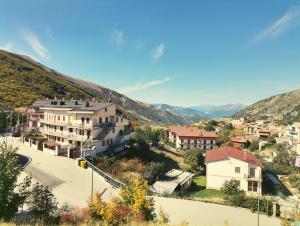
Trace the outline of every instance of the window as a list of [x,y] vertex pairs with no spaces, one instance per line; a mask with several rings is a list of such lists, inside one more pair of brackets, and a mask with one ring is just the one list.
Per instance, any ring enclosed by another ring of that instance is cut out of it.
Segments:
[[61,142],[64,142],[64,138],[60,139],[63,141]]
[[73,143],[72,140],[69,140],[69,144],[72,144]]
[[60,131],[63,131],[63,127],[61,125],[60,127]]
[[123,122],[123,118],[121,118],[121,122]]
[[73,128],[69,128],[69,133],[73,133]]
[[184,140],[181,140],[181,143],[184,143]]
[[60,121],[60,116],[57,116],[57,120]]
[[240,173],[240,167],[235,167],[235,173]]
[[108,123],[108,117],[105,117],[105,122]]
[[213,140],[211,140],[210,143],[213,144]]
[[119,119],[120,118],[116,117],[116,121],[118,124]]
[[248,191],[257,192],[258,184],[258,182],[256,181],[248,181]]
[[204,140],[204,144],[206,144],[206,140]]
[[106,144],[109,145],[109,141],[111,140],[107,139]]
[[113,139],[111,139],[110,142],[111,145],[113,143]]
[[87,130],[87,136],[89,139],[91,132],[90,130]]
[[255,168],[250,168],[250,177],[255,177]]
[[188,144],[190,144],[190,140],[188,140]]
[[102,140],[102,146],[105,146],[105,140]]
[[185,147],[183,146],[185,145],[181,144],[181,148]]
[[81,119],[82,123],[84,123],[85,119],[83,116]]
[[113,127],[112,132],[115,133],[115,128],[114,129]]
[[105,112],[107,112],[107,108],[105,108]]
[[63,116],[63,121],[65,121],[65,116]]
[[90,120],[89,118],[86,118],[86,123],[89,124]]
[[205,144],[204,146],[204,150],[206,150],[207,149]]
[[102,122],[102,117],[100,117],[99,120],[99,124],[103,123]]

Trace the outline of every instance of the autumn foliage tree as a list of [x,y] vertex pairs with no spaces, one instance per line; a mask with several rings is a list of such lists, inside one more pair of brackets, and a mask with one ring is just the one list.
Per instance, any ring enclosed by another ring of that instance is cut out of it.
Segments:
[[152,198],[148,197],[149,188],[147,182],[140,179],[136,179],[128,186],[122,188],[120,196],[107,203],[102,200],[100,193],[95,193],[93,197],[89,202],[89,207],[91,216],[95,221],[102,222],[109,225],[118,225],[127,223],[133,220],[138,221],[152,221],[155,219],[154,208],[154,202]]

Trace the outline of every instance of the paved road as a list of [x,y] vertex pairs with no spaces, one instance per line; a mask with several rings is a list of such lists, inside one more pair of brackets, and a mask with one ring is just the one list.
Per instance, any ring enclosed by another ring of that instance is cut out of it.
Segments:
[[[27,173],[31,173],[34,179],[50,187],[61,205],[66,202],[76,206],[82,207],[86,206],[86,202],[89,198],[91,190],[90,184],[91,178],[91,171],[79,168],[76,164],[74,160],[63,157],[53,156],[33,149],[21,143],[14,137],[9,139],[14,145],[19,147],[18,153],[29,156],[32,160],[25,170]],[[204,203],[195,201],[155,197],[155,202],[157,211],[161,207],[169,216],[172,223],[177,224],[185,220],[191,225],[200,226],[223,226],[226,219],[229,226],[253,226],[257,225],[257,215],[245,209],[237,208],[214,204]],[[107,201],[119,193],[99,177],[95,175],[94,179],[95,183],[95,191],[103,191],[104,187],[108,189],[104,194],[103,198]],[[260,226],[279,226],[280,224],[278,219],[261,215]]]
[[[25,168],[25,172],[32,175],[33,178],[43,184],[49,186],[61,205],[68,203],[72,205],[82,207],[86,206],[91,193],[91,171],[78,167],[73,159],[70,159],[65,157],[53,156],[48,154],[31,148],[18,141],[18,138],[12,138],[8,138],[8,142],[19,148],[18,154],[29,156],[31,160],[30,164]],[[107,189],[102,198],[107,201],[118,194],[118,191],[114,189],[99,176],[94,173],[94,191],[102,192],[105,189]]]
[[[165,212],[169,214],[170,219],[172,223],[177,224],[181,223],[183,220],[187,221],[189,225],[198,226],[224,226],[227,219],[228,226],[257,226],[257,214],[253,213],[246,209],[238,208],[231,207],[227,206],[188,200],[176,199],[159,197],[155,197],[156,207],[161,207]],[[280,226],[280,222],[278,218],[268,217],[264,215],[260,215],[260,226]]]

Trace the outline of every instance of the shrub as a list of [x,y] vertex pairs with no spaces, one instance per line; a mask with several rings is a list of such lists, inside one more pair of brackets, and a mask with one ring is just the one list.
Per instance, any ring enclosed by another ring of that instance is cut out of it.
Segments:
[[68,211],[63,211],[60,215],[60,223],[64,225],[66,224],[69,225],[75,225],[84,223],[90,220],[91,216],[90,217],[90,212],[88,208],[74,208]]
[[232,179],[228,181],[225,181],[224,186],[223,184],[222,191],[223,191],[225,195],[236,195],[242,193],[242,192],[239,188],[239,184],[237,180]]

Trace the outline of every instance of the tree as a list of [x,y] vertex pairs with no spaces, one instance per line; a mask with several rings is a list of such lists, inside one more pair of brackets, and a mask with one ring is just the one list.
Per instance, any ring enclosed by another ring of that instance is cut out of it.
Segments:
[[196,148],[192,148],[194,149],[186,149],[183,155],[183,169],[187,171],[194,172],[199,172],[201,167],[203,167],[205,166],[204,162],[204,158],[203,153],[200,149]]
[[148,198],[149,189],[148,184],[147,182],[140,179],[136,179],[129,185],[131,186],[124,187],[122,188],[120,198],[122,204],[131,208],[136,216],[142,216],[144,220],[149,221],[153,221],[155,217],[154,208],[154,202],[153,198],[149,197]]
[[242,192],[239,187],[239,184],[237,180],[232,179],[228,181],[225,181],[224,186],[223,184],[222,191],[223,191],[225,195],[237,195],[241,193]]
[[255,141],[253,142],[252,142],[249,148],[251,152],[253,152],[259,149],[259,141]]
[[38,183],[36,183],[33,187],[31,194],[31,195],[28,201],[29,209],[33,216],[41,222],[49,222],[54,219],[53,218],[54,214],[57,209],[58,204],[55,197],[51,192],[47,186],[44,186]]
[[205,126],[204,129],[207,131],[215,131],[215,127],[218,126],[218,122],[214,120],[209,120]]
[[26,177],[21,183],[18,183],[17,180],[23,169],[19,163],[18,156],[15,149],[5,143],[0,146],[0,219],[8,220],[14,216],[17,212],[19,206],[23,205],[28,194],[27,188],[30,186],[30,178]]
[[155,162],[151,162],[146,165],[146,166],[143,173],[143,178],[149,182],[149,183],[153,183],[159,176],[164,169],[164,163]]

